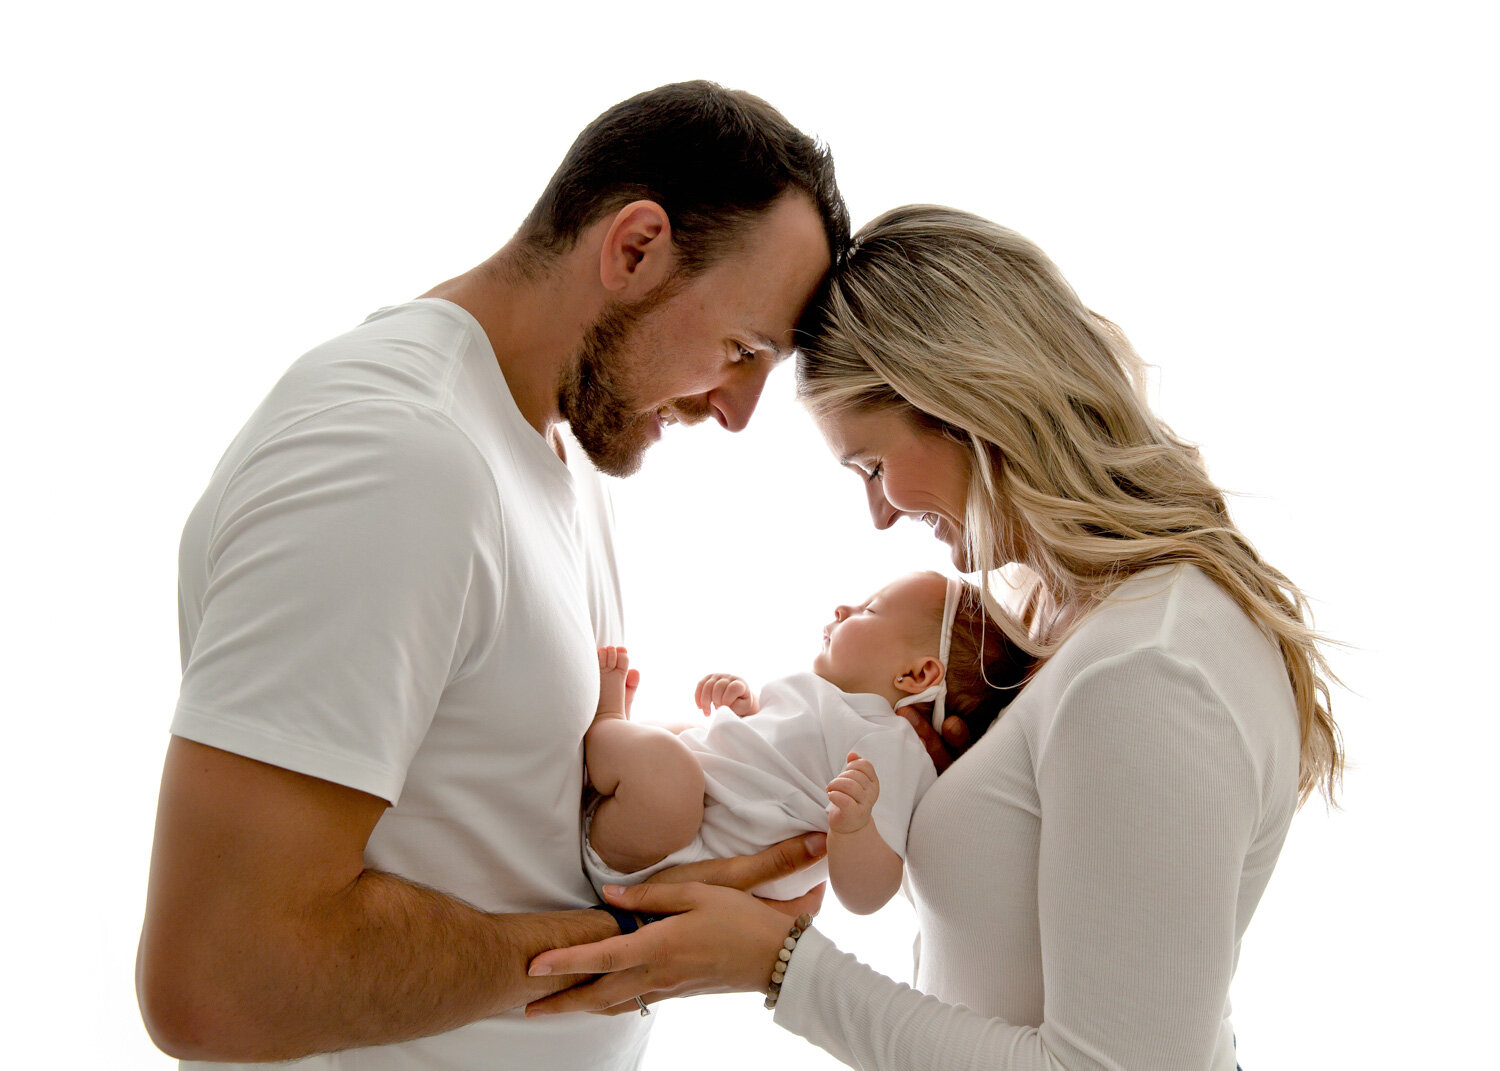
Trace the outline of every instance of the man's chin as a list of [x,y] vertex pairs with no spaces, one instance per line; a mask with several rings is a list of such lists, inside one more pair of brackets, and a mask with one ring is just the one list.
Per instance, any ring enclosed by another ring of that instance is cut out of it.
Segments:
[[622,432],[600,443],[590,443],[579,437],[579,442],[595,468],[607,475],[619,478],[625,478],[635,474],[641,467],[646,453],[654,439],[646,435],[632,432]]

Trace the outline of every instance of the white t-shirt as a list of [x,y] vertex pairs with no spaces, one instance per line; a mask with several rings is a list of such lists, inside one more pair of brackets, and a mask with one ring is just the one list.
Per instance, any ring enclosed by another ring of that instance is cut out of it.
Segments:
[[935,783],[913,815],[907,873],[921,932],[915,990],[874,973],[813,931],[800,941],[777,1004],[776,1021],[858,1067],[879,1071],[1150,1069],[1154,1071],[1234,1071],[1228,995],[1242,937],[1270,877],[1297,803],[1300,736],[1285,666],[1275,646],[1212,580],[1192,566],[1151,570],[1123,585],[1043,667],[991,729]]
[[[354,330],[309,352],[290,368],[231,445],[184,529],[179,565],[184,678],[172,732],[179,736],[371,793],[393,803],[376,825],[365,854],[368,865],[436,888],[491,913],[578,908],[598,902],[578,862],[583,736],[595,711],[598,689],[597,645],[622,639],[619,598],[605,491],[575,443],[565,465],[517,410],[485,334],[468,312],[444,300],[421,300],[378,312]],[[435,1037],[309,1058],[298,1068],[385,1071],[410,1068],[627,1069],[636,1067],[651,1023],[638,1017],[561,1016],[527,1021],[519,1009]]]
[[[760,692],[760,712],[744,719],[720,707],[705,724],[683,731],[679,736],[701,762],[705,777],[705,807],[701,831],[693,844],[651,866],[625,876],[607,867],[588,843],[584,845],[585,864],[594,884],[639,882],[661,869],[687,862],[751,854],[802,832],[827,831],[827,784],[845,768],[848,753],[856,752],[873,763],[881,790],[871,815],[882,840],[904,858],[910,819],[917,801],[936,779],[935,769],[914,729],[879,695],[846,693],[810,672],[771,681]],[[826,859],[806,869],[756,888],[757,895],[792,900],[827,878]]]

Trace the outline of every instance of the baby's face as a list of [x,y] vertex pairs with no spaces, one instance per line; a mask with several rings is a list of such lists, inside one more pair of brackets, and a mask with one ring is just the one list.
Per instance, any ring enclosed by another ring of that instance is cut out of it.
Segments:
[[897,687],[897,678],[925,657],[936,658],[939,650],[939,632],[947,582],[935,573],[916,573],[897,580],[858,605],[841,605],[835,609],[834,620],[825,627],[823,647],[813,664],[813,672],[845,692],[878,694],[894,701],[904,693]]

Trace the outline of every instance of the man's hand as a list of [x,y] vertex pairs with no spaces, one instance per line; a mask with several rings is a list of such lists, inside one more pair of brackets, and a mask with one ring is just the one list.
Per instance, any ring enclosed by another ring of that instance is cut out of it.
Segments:
[[938,774],[942,774],[972,743],[970,731],[962,719],[955,715],[948,716],[943,723],[941,735],[933,728],[929,719],[923,717],[911,707],[906,707],[896,712],[913,727],[932,761]]
[[695,704],[707,716],[715,706],[726,707],[740,717],[752,716],[760,710],[757,696],[744,679],[730,674],[709,674],[700,680],[695,690]]
[[792,916],[818,911],[826,888],[822,884],[793,901],[763,901],[742,891],[802,869],[824,855],[827,839],[820,833],[782,841],[757,855],[687,864],[657,873],[647,883],[627,888],[606,886],[605,897],[611,904],[644,914],[671,914],[629,935],[545,952],[531,961],[532,977],[597,974],[603,977],[528,1005],[527,1016],[586,1011],[614,1014],[637,1011],[636,996],[650,1003],[668,997],[714,992],[764,991],[778,945],[785,938]]
[[845,769],[827,785],[829,825],[830,832],[844,834],[857,832],[868,824],[873,806],[879,795],[879,783],[872,763],[851,751],[847,757]]

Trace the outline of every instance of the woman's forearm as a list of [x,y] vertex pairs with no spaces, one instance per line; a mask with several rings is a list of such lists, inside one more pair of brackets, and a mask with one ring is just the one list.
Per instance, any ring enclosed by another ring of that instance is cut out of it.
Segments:
[[1038,1030],[987,1017],[962,1006],[948,1004],[888,978],[840,950],[814,928],[800,938],[775,1011],[775,1021],[852,1066],[874,1071],[1057,1071],[1061,1065],[1045,1049]]

